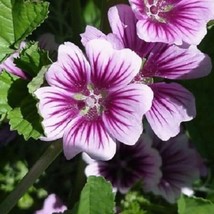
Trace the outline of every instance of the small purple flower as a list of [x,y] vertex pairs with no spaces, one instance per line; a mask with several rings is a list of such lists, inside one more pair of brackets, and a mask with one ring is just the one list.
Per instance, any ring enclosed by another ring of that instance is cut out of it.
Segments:
[[162,42],[171,44],[174,43],[180,46],[183,42],[190,44],[199,44],[207,32],[206,25],[208,21],[214,18],[214,0],[128,0],[137,19],[137,33],[140,38],[147,42]]
[[19,50],[16,51],[7,58],[2,62],[0,64],[0,74],[4,68],[7,72],[8,72],[20,77],[24,79],[28,79],[27,78],[24,72],[14,64],[14,59],[19,57],[19,54],[21,50],[25,47],[26,43],[24,42],[23,41],[20,45]]
[[162,161],[162,165],[161,169],[162,173],[162,177],[157,185],[151,186],[145,190],[148,191],[152,191],[155,195],[160,195],[164,198],[171,203],[175,203],[176,199],[180,196],[181,192],[184,188],[189,188],[191,189],[193,182],[199,179],[200,173],[200,169],[198,165],[198,154],[195,149],[190,148],[187,136],[184,134],[180,134],[175,137],[167,141],[160,141],[157,137],[153,136],[153,146],[159,153],[161,157]]
[[96,39],[86,43],[86,53],[88,60],[79,48],[73,44],[68,42],[59,46],[57,62],[53,63],[46,74],[46,80],[50,86],[38,89],[35,94],[39,99],[39,111],[44,119],[43,124],[46,136],[45,140],[53,140],[63,138],[64,153],[67,159],[71,159],[77,154],[83,151],[87,153],[93,158],[106,160],[110,159],[114,156],[116,149],[116,140],[124,143],[128,145],[132,145],[136,143],[142,132],[142,116],[150,109],[153,97],[152,91],[148,86],[130,83],[139,71],[141,64],[141,59],[132,51],[128,49],[119,50],[115,50],[110,43],[102,39]]
[[112,29],[113,34],[106,35],[95,28],[88,26],[85,33],[82,34],[82,41],[84,45],[93,38],[100,37],[104,38],[110,42],[115,42],[114,47],[120,49],[124,48],[129,48],[137,53],[142,59],[144,63],[140,72],[134,77],[134,82],[146,84],[150,86],[154,93],[154,97],[151,109],[146,113],[146,117],[156,135],[162,140],[166,140],[177,135],[180,130],[180,123],[194,118],[196,113],[195,108],[195,101],[193,95],[179,84],[175,83],[154,82],[155,78],[159,78],[159,82],[165,78],[170,79],[183,79],[198,78],[206,75],[210,72],[212,67],[210,58],[201,52],[194,45],[186,49],[172,45],[161,43],[148,43],[140,39],[137,35],[136,25],[137,21],[131,9],[128,5],[118,5],[111,8],[108,13],[110,25]]
[[115,155],[111,160],[107,161],[94,161],[90,159],[85,156],[83,157],[89,165],[86,167],[85,172],[87,176],[93,175],[98,176],[102,176],[106,179],[111,182],[114,189],[119,191],[122,193],[126,193],[136,182],[141,181],[143,182],[143,186],[147,188],[151,186],[157,185],[159,181],[161,176],[160,167],[161,163],[161,159],[158,153],[155,149],[151,148],[151,141],[144,135],[143,135],[134,146],[130,146],[123,144],[118,144],[117,151]]
[[59,197],[55,194],[51,194],[45,199],[44,204],[42,209],[35,212],[34,214],[51,214],[56,213],[63,212],[67,210],[67,208],[62,202]]

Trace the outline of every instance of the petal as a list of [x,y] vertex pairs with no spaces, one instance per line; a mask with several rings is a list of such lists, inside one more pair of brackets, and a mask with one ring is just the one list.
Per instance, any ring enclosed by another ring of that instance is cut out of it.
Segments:
[[93,163],[89,164],[91,165],[86,166],[85,171],[85,173],[87,177],[95,175],[93,176],[101,176],[100,172],[99,171],[99,162],[95,162]]
[[189,47],[188,49],[184,49],[174,45],[160,44],[156,44],[153,48],[148,59],[144,65],[142,72],[145,76],[149,76],[153,77],[153,76],[171,79],[188,79],[197,78],[208,75],[210,73],[212,66],[210,58],[205,54],[204,54],[194,46]]
[[55,194],[51,194],[45,199],[44,204],[42,209],[35,212],[34,214],[46,214],[63,212],[68,209],[67,208],[63,203],[59,197]]
[[81,40],[82,43],[85,47],[87,43],[88,42],[94,39],[98,39],[101,38],[110,42],[112,45],[114,49],[118,49],[118,50],[123,48],[123,45],[119,38],[114,34],[111,33],[107,35],[103,34],[101,31],[96,28],[91,26],[87,26],[85,32],[81,34],[80,35],[82,39]]
[[112,32],[118,36],[120,40],[124,43],[126,47],[130,46],[130,47],[134,46],[131,44],[134,44],[136,41],[136,21],[137,21],[131,9],[128,5],[122,4],[110,8],[108,12],[108,16],[110,27],[111,25]]
[[181,45],[182,43],[182,39],[178,36],[180,33],[177,29],[170,25],[168,24],[167,26],[165,23],[153,22],[153,20],[147,19],[142,19],[144,20],[139,20],[137,23],[137,35],[143,40],[147,42],[161,42],[171,44],[175,43],[177,45]]
[[122,87],[130,82],[139,71],[141,66],[141,59],[132,51],[128,49],[117,50],[113,49],[111,44],[105,40],[101,39],[95,39],[87,43],[86,48],[86,52],[92,67],[91,80],[94,85],[98,88],[103,89]]
[[149,87],[145,85],[137,84],[130,84],[124,88],[116,91],[111,92],[109,96],[106,101],[105,109],[103,116],[103,120],[106,127],[111,135],[119,141],[125,144],[132,145],[136,143],[142,132],[142,118],[145,113],[150,109],[152,100],[153,98],[153,94]]
[[91,157],[95,159],[103,160],[107,160],[112,158],[114,155],[116,151],[116,144],[113,139],[109,136],[102,120],[99,118],[95,120],[88,120],[87,118],[83,117],[79,117],[72,121],[66,129],[65,133],[63,137],[63,147],[65,156],[68,160],[72,158],[76,155],[81,152],[85,152]]
[[59,88],[51,87],[43,87],[38,89],[35,93],[35,94],[40,101],[39,104],[39,111],[41,115],[44,119],[42,123],[45,133],[46,137],[42,138],[44,140],[48,140],[46,141],[58,139],[62,137],[64,133],[64,130],[72,119],[78,115],[79,111],[77,104],[77,101],[74,100],[71,93]]
[[163,140],[167,140],[171,137],[173,137],[179,133],[180,129],[180,123],[184,121],[188,121],[194,118],[196,114],[195,105],[195,101],[193,95],[187,90],[180,85],[176,83],[172,83],[168,84],[164,83],[158,83],[151,85],[151,87],[154,93],[154,97],[151,109],[146,113],[146,117],[153,130],[158,137]]
[[108,13],[108,17],[111,28],[114,34],[116,34],[119,39],[123,42],[124,46],[124,47],[129,48],[134,51],[141,57],[143,58],[147,56],[150,52],[154,45],[154,43],[147,43],[139,38],[137,34],[136,27],[137,20],[134,15],[134,14],[129,6],[124,4],[119,4],[121,5],[114,6],[109,9]]
[[84,89],[90,77],[90,66],[84,55],[80,49],[75,45],[69,42],[64,43],[64,44],[59,46],[58,53],[58,58],[57,62],[53,63],[46,74],[46,79],[49,84],[49,85],[54,86],[73,92],[79,92]]
[[10,73],[11,73],[24,79],[28,79],[27,78],[24,72],[14,64],[14,59],[18,57],[19,55],[19,53],[15,52],[0,64],[0,74],[3,69]]
[[181,36],[182,40],[188,43],[189,44],[195,44],[195,45],[199,44],[207,32],[206,27],[206,23],[210,20],[214,18],[214,2],[209,0],[200,1],[196,0],[192,0],[188,1],[182,0],[183,1],[179,1],[175,4],[175,8],[172,12],[169,22],[170,22],[172,26],[170,27],[175,28],[177,28]]
[[160,182],[157,186],[152,187],[151,189],[155,194],[162,195],[165,199],[171,203],[175,203],[176,199],[180,196],[181,191],[183,187],[191,187],[193,182],[199,178],[199,171],[197,159],[195,150],[190,148],[189,145],[187,136],[183,134],[180,134],[173,138],[168,141],[164,142],[158,141],[154,146],[160,154],[162,158],[162,171],[163,175]]
[[92,41],[90,40],[101,38],[105,39],[106,37],[107,36],[98,29],[92,26],[88,26],[90,25],[86,26],[85,31],[84,33],[80,34],[81,38],[81,41],[84,46],[88,43],[86,42]]

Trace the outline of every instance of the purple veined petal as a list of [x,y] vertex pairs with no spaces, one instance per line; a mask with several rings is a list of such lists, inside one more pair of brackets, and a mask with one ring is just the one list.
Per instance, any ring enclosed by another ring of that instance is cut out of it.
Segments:
[[46,141],[56,140],[57,139],[62,138],[66,128],[71,120],[73,120],[79,113],[78,104],[76,100],[72,99],[72,95],[71,93],[59,88],[53,87],[43,87],[38,89],[35,93],[35,94],[40,101],[39,104],[39,111],[44,120],[42,122],[43,128],[44,126],[44,131],[46,136],[41,138],[42,139]]
[[182,45],[182,41],[180,38],[180,36],[178,36],[180,33],[177,29],[170,25],[165,25],[164,23],[160,23],[154,22],[151,20],[146,19],[144,20],[139,20],[137,23],[137,35],[143,40],[147,42],[160,42],[172,44],[174,43],[177,45]]
[[165,141],[172,137],[176,136],[180,130],[180,122],[188,121],[194,118],[196,114],[195,105],[195,100],[193,95],[187,90],[180,85],[176,83],[169,83],[171,84],[163,83],[156,83],[151,85],[150,86],[154,93],[154,97],[151,109],[146,113],[146,117],[155,134],[161,139]]
[[78,153],[83,152],[87,153],[91,157],[95,159],[102,160],[107,160],[111,159],[114,155],[116,151],[116,144],[114,140],[108,133],[102,120],[99,116],[97,119],[90,120],[86,117],[78,117],[70,123],[66,129],[65,133],[63,137],[63,148],[66,159],[70,159],[77,155]]
[[214,8],[214,4],[211,0],[205,1],[191,0],[187,2],[188,1],[181,0],[183,1],[179,1],[175,6],[175,9],[172,10],[172,16],[169,16],[170,28],[172,29],[174,28],[179,33],[182,40],[187,43],[190,44],[198,45],[207,33],[206,26],[207,22],[212,18],[214,18],[213,13]]
[[105,104],[105,110],[103,114],[103,120],[106,127],[111,135],[119,141],[125,144],[130,145],[134,145],[137,141],[141,134],[143,129],[142,124],[142,118],[145,113],[150,109],[153,97],[153,93],[148,86],[139,84],[131,84],[123,88],[116,91],[111,92],[108,97]]
[[198,0],[192,0],[188,1],[182,0],[170,1],[172,0],[160,1],[155,1],[129,0],[133,11],[138,21],[137,25],[137,29],[139,37],[147,42],[162,42],[172,44],[180,45],[184,42],[196,45],[200,43],[200,42],[206,34],[206,23],[214,17],[214,5],[213,1],[209,0],[202,1]]
[[147,60],[142,70],[142,74],[146,76],[167,78],[170,79],[190,79],[202,77],[208,75],[211,71],[212,66],[210,58],[205,54],[198,50],[196,46],[190,46],[187,50],[173,45],[162,44],[158,45],[158,43],[151,51],[150,55]]
[[86,85],[88,82],[90,78],[90,66],[83,53],[77,46],[69,42],[65,42],[65,43],[59,46],[58,53],[58,57],[57,62],[53,63],[50,67],[46,74],[46,79],[49,85],[54,86],[73,92],[79,92],[85,89]]
[[154,142],[153,147],[157,149],[162,159],[162,177],[158,185],[151,187],[150,190],[155,194],[160,195],[166,199],[169,203],[175,203],[176,200],[180,195],[183,187],[191,187],[193,182],[199,178],[199,171],[197,159],[195,150],[189,147],[188,139],[185,134],[178,134],[177,136],[167,141],[163,142],[157,139],[152,142]]
[[123,4],[119,4],[119,5],[111,7],[108,12],[108,17],[109,23],[111,27],[113,33],[116,34],[119,38],[125,45],[127,48],[128,46],[132,47],[138,42],[136,39],[136,23],[137,21],[131,9],[128,5]]
[[135,17],[133,12],[129,6],[124,4],[119,4],[119,5],[111,7],[108,12],[108,17],[111,28],[113,33],[122,41],[125,48],[129,48],[134,51],[141,57],[143,58],[148,56],[155,44],[153,43],[147,43],[139,38],[137,34],[136,26],[137,20]]
[[94,39],[86,44],[86,52],[90,62],[92,68],[91,79],[92,83],[99,89],[105,89],[122,87],[126,85],[131,82],[131,81],[139,71],[142,63],[141,58],[135,53],[129,49],[115,50],[110,43],[105,40],[101,39]]
[[96,28],[92,26],[87,26],[84,33],[80,34],[81,38],[82,38],[81,41],[84,46],[86,46],[87,42],[88,42],[94,39],[98,39],[100,38],[109,41],[112,45],[114,49],[118,49],[119,50],[123,48],[125,48],[124,47],[121,41],[117,36],[117,35],[110,33],[107,35],[106,35]]
[[126,193],[137,181],[142,181],[144,188],[156,185],[160,182],[160,179],[162,175],[160,169],[161,163],[161,159],[156,149],[151,147],[151,139],[143,135],[134,146],[128,146],[117,141],[117,151],[115,155],[111,160],[107,161],[92,161],[86,156],[84,156],[84,160],[89,164],[85,170],[86,176],[94,175],[97,176],[103,176],[107,180],[111,182],[114,190],[122,193]]

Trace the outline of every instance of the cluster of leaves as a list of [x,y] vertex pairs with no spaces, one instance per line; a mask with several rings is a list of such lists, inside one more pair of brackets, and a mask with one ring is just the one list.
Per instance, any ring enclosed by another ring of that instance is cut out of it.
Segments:
[[[10,126],[13,130],[17,130],[19,134],[24,136],[25,140],[31,138],[37,139],[43,132],[41,125],[41,119],[37,111],[36,104],[37,102],[32,93],[43,83],[44,74],[47,69],[47,67],[50,63],[47,53],[39,49],[37,43],[29,43],[21,52],[19,58],[15,60],[16,65],[24,71],[29,79],[25,80],[11,74],[7,73],[7,71],[2,72],[0,76],[0,88],[1,92],[0,113],[4,115],[9,121]],[[21,41],[25,39],[36,28],[42,23],[47,16],[48,12],[48,2],[34,2],[18,0],[19,1],[10,1],[1,0],[0,3],[1,12],[0,21],[1,25],[0,27],[1,31],[0,36],[0,60],[3,60],[7,55],[7,54],[15,51],[15,49],[11,49],[19,46]]]

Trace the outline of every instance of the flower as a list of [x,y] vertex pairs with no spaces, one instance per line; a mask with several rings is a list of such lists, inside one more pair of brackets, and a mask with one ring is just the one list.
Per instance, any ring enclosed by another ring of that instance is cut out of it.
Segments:
[[0,74],[3,70],[3,69],[10,73],[11,73],[24,79],[28,79],[27,78],[24,72],[14,64],[14,59],[19,57],[19,55],[20,51],[24,48],[26,44],[25,42],[21,42],[19,49],[12,54],[1,63],[0,64]]
[[141,59],[132,51],[128,49],[118,50],[113,49],[110,43],[102,39],[96,39],[87,43],[86,48],[86,53],[88,60],[77,46],[69,42],[59,46],[57,62],[52,64],[46,74],[46,80],[50,86],[40,88],[35,93],[39,100],[39,109],[40,113],[44,119],[42,123],[44,127],[46,137],[42,138],[45,140],[55,140],[63,137],[63,143],[64,153],[67,159],[71,159],[77,154],[83,151],[87,153],[92,157],[96,159],[110,159],[114,156],[116,149],[116,139],[128,145],[132,145],[136,143],[142,132],[142,117],[148,111],[151,106],[153,94],[149,86],[130,83],[139,70],[141,65]]
[[118,49],[129,48],[137,53],[142,59],[144,63],[140,72],[134,77],[134,82],[146,84],[154,91],[154,97],[152,107],[146,114],[147,119],[155,133],[161,140],[166,140],[177,135],[180,130],[180,123],[194,118],[196,113],[195,106],[195,101],[193,95],[179,84],[175,83],[154,82],[155,78],[159,78],[158,81],[165,79],[183,79],[198,78],[207,75],[211,70],[211,61],[209,57],[201,52],[194,45],[186,49],[172,45],[161,43],[149,43],[142,40],[137,36],[136,26],[137,20],[129,6],[121,4],[110,8],[108,13],[109,21],[113,34],[107,35],[107,36],[95,28],[88,26],[82,35],[82,41],[84,45],[93,38],[99,37],[104,38],[110,42],[115,42],[114,47],[118,47]]
[[59,197],[55,194],[51,194],[45,199],[44,204],[42,209],[35,212],[34,214],[51,214],[56,213],[63,212],[67,210],[67,208],[62,202]]
[[172,44],[173,43],[180,45],[183,43],[194,44],[196,45],[199,44],[207,32],[206,25],[208,21],[214,18],[214,0],[173,0],[128,0],[137,19],[137,33],[140,38],[147,42],[160,42]]
[[161,195],[164,198],[171,203],[175,203],[176,199],[178,199],[181,193],[185,189],[191,189],[193,182],[199,179],[200,173],[200,169],[198,163],[198,153],[192,148],[191,148],[186,135],[181,133],[175,137],[163,142],[156,137],[150,135],[153,140],[153,148],[157,149],[161,157],[162,161],[161,172],[162,170],[162,177],[159,182],[159,183],[146,189],[146,191],[150,191],[157,195]]
[[119,191],[122,193],[126,193],[135,183],[139,181],[143,181],[143,186],[148,188],[148,187],[156,185],[159,181],[161,176],[160,167],[161,163],[161,159],[157,151],[151,147],[151,142],[146,135],[142,135],[141,137],[135,145],[131,146],[123,144],[118,144],[117,151],[115,155],[111,160],[107,161],[94,161],[90,159],[85,154],[83,157],[84,159],[89,165],[86,167],[85,172],[87,176],[93,175],[98,176],[103,176],[106,180],[110,181],[114,189]]

